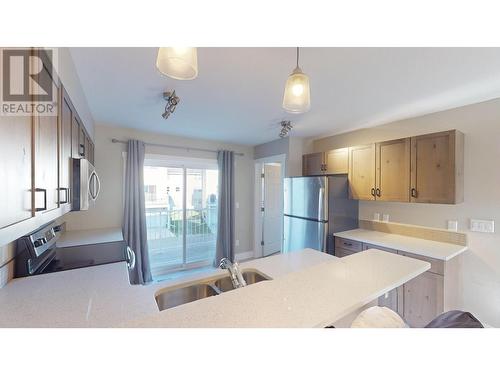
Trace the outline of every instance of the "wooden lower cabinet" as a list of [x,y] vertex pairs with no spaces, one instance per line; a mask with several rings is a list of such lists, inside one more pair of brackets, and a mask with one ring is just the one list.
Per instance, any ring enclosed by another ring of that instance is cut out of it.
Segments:
[[409,281],[403,285],[403,310],[401,314],[407,323],[412,327],[420,328],[424,327],[433,319],[440,314],[444,312],[444,276],[430,272],[424,272],[424,273]]
[[400,288],[396,288],[390,291],[384,295],[378,298],[378,300],[377,305],[383,307],[387,307],[394,311],[399,312],[399,308],[400,290],[401,286]]
[[[443,312],[458,308],[458,291],[457,287],[459,283],[458,277],[461,267],[461,257],[457,256],[448,261],[433,259],[367,243],[363,243],[335,236],[335,256],[340,257],[351,255],[359,251],[364,251],[368,249],[376,249],[429,262],[432,266],[429,270],[378,298],[377,305],[390,308],[402,317],[410,327],[417,328],[425,327],[428,323]],[[356,249],[361,245],[361,250],[345,249],[351,242]]]

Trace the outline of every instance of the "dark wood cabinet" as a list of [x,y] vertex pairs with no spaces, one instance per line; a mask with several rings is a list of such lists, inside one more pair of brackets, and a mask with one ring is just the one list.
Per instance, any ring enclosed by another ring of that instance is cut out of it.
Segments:
[[3,181],[0,185],[0,229],[32,217],[32,143],[32,118],[28,116],[22,117],[0,116],[0,181]]
[[68,95],[65,89],[61,87],[61,93],[60,128],[60,144],[59,177],[59,203],[62,205],[71,205],[70,195],[71,197],[72,169],[72,155],[73,139],[72,135],[73,129],[73,119],[75,111]]
[[[35,114],[33,118],[34,120],[34,181],[34,195],[35,213],[37,214],[52,210],[59,206],[58,188],[59,184],[58,169],[59,159],[59,135],[58,118],[57,114],[51,115],[45,115]],[[48,62],[44,61],[39,77],[41,87],[46,87],[51,84],[54,93],[59,93],[59,83],[57,77],[52,76],[53,72]],[[55,101],[59,101],[59,96],[54,94]],[[41,88],[35,87],[34,92],[36,93]]]
[[39,72],[37,84],[31,83],[32,94],[44,94],[42,87],[52,86],[54,104],[58,111],[49,115],[34,114],[23,116],[0,116],[0,190],[0,245],[8,243],[63,215],[71,210],[72,168],[72,157],[85,157],[85,148],[90,162],[94,162],[94,144],[85,129],[69,96],[51,67],[49,58],[43,51],[39,53],[40,59],[33,59],[33,64],[44,64],[33,68]]

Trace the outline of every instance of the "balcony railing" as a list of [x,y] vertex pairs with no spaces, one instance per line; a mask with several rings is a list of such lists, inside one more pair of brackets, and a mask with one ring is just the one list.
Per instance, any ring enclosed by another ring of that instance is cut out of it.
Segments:
[[217,207],[212,207],[200,209],[187,209],[185,222],[186,228],[186,242],[184,251],[183,227],[184,223],[183,210],[171,210],[166,207],[146,207],[146,213],[147,235],[150,260],[153,277],[163,274],[169,270],[186,266],[193,264],[210,263],[215,255],[215,251],[217,224]]

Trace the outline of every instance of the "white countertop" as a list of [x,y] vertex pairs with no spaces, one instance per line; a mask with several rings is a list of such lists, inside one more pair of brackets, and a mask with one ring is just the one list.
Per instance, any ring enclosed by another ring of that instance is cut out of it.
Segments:
[[382,232],[363,229],[352,230],[334,233],[334,236],[336,236],[351,240],[367,243],[427,257],[440,260],[447,261],[467,250],[467,246],[458,245],[442,242],[428,240],[412,237]]
[[242,263],[241,269],[256,269],[274,279],[159,312],[154,297],[158,291],[167,287],[196,280],[205,280],[227,273],[223,270],[212,270],[203,275],[194,275],[188,279],[176,280],[142,286],[131,286],[128,281],[128,271],[124,262],[16,279],[0,290],[0,327],[233,327],[319,327],[328,325],[430,268],[429,263],[376,250],[370,250],[339,259],[310,249],[263,258]]
[[65,231],[57,241],[56,246],[60,248],[64,247],[83,246],[83,245],[96,244],[114,242],[119,242],[124,240],[121,228],[105,228],[103,229],[86,230],[70,231]]
[[[368,250],[343,258],[332,257],[321,264],[266,281],[187,304],[175,307],[125,325],[129,327],[201,327],[217,328],[226,327],[325,327],[353,312],[387,292],[399,286],[429,269],[430,263],[377,250]],[[314,250],[303,250],[309,252]]]
[[[114,327],[130,320],[135,320],[159,313],[154,297],[157,291],[166,287],[195,280],[212,278],[218,275],[226,275],[227,271],[216,269],[179,279],[166,281],[143,286],[129,284],[128,270],[125,262],[109,264],[15,279],[0,289],[0,327]],[[268,257],[241,263],[242,268],[256,268],[273,278],[329,260],[332,256],[319,252],[311,251]]]

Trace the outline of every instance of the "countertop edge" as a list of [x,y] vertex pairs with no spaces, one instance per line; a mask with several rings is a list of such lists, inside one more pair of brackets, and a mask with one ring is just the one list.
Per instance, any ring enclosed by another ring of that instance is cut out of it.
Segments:
[[[418,240],[434,242],[447,245],[461,247],[454,252],[446,256],[441,256],[433,254],[429,254],[429,252],[421,252],[406,248],[402,245],[375,240],[369,239],[370,240],[365,239],[361,233],[360,235],[345,233],[350,231],[345,231],[343,232],[339,232],[332,234],[336,237],[338,237],[352,240],[384,247],[408,253],[422,256],[437,260],[448,261],[457,256],[468,250],[468,246],[464,246],[431,240],[427,240],[415,237],[406,236],[397,234],[397,236],[405,237],[414,240]],[[362,229],[363,231],[383,234],[396,235],[396,234],[382,232],[365,229]]]

